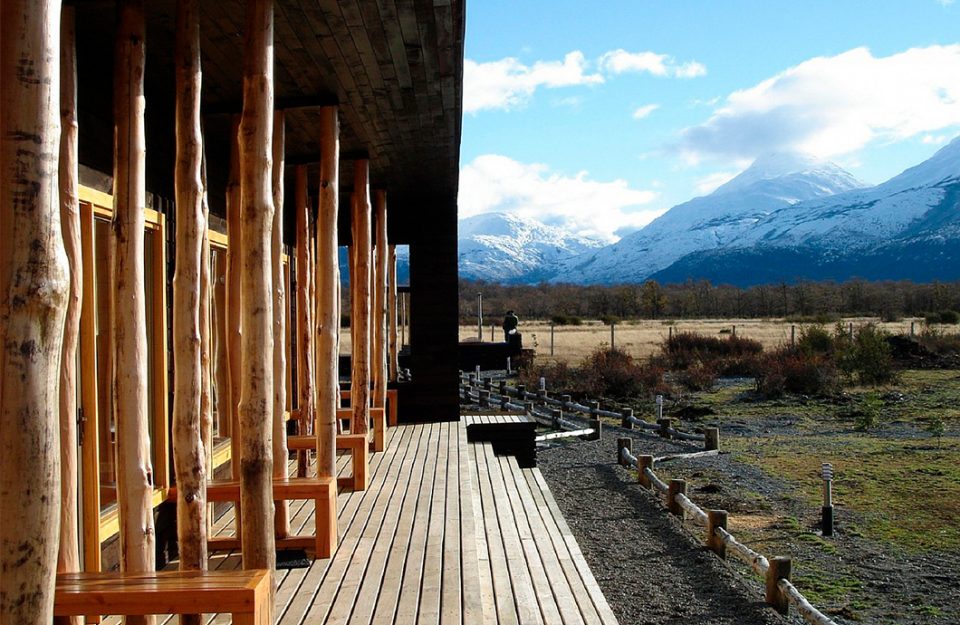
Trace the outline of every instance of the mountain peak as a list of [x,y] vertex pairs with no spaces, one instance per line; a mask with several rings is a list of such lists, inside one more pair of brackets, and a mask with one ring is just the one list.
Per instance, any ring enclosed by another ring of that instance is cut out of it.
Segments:
[[866,186],[847,171],[832,162],[817,158],[809,154],[793,151],[767,153],[760,156],[745,170],[713,192],[717,195],[743,190],[760,182],[780,179],[801,178],[813,181],[824,190],[823,196]]

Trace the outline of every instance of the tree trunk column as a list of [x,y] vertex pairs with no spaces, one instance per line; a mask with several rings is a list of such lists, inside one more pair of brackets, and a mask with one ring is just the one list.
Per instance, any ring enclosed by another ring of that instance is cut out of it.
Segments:
[[241,444],[240,467],[240,504],[243,520],[241,535],[243,565],[245,569],[274,569],[276,564],[272,478],[273,376],[272,271],[270,255],[273,214],[271,153],[273,116],[273,0],[248,0],[246,7],[243,78],[243,109],[240,134],[241,186],[241,230],[243,254],[243,272],[241,276],[241,317],[243,361],[240,394],[240,424]]
[[[316,394],[314,370],[315,357],[314,352],[314,319],[312,315],[311,290],[313,262],[309,231],[309,209],[307,195],[307,173],[306,166],[300,165],[295,168],[295,208],[297,245],[297,311],[298,355],[299,429],[300,433],[306,435],[316,418]],[[298,475],[306,475],[307,451],[298,451]]]
[[0,432],[0,496],[4,501],[0,534],[0,623],[46,625],[53,621],[53,595],[60,520],[59,457],[58,436],[60,359],[69,285],[68,264],[61,234],[57,184],[60,129],[59,114],[59,57],[60,3],[40,0],[22,1],[11,0],[2,3],[0,71],[0,222],[3,243],[0,247]]
[[[144,271],[145,141],[144,109],[145,29],[143,0],[122,0],[119,4],[114,86],[115,152],[114,192],[115,204],[111,236],[113,267],[111,273],[114,294],[112,310],[113,338],[113,409],[116,426],[117,466],[117,496],[120,526],[121,568],[127,572],[149,572],[155,570],[155,538],[152,507],[153,471],[151,464],[147,384],[148,375]],[[154,623],[154,616],[127,617],[127,623]]]
[[[200,123],[201,78],[198,0],[179,0],[177,4],[175,46],[176,100],[176,158],[174,179],[176,203],[176,266],[173,284],[174,402],[173,411],[173,453],[177,488],[177,530],[180,570],[205,570],[207,566],[206,454],[201,427],[201,404],[202,386],[200,297],[204,231],[206,227],[203,210],[202,161],[202,139]],[[197,614],[187,621],[199,622]]]
[[[272,156],[273,160],[272,181],[274,211],[271,238],[271,262],[273,282],[273,364],[274,370],[273,417],[273,475],[277,478],[288,478],[286,426],[286,352],[285,347],[286,325],[286,288],[282,262],[283,242],[284,163],[285,141],[285,120],[283,111],[276,111],[274,117]],[[277,537],[286,537],[289,532],[288,501],[274,501],[276,510],[275,529]]]
[[339,308],[340,288],[338,246],[339,135],[337,107],[323,107],[320,112],[320,142],[321,154],[317,238],[317,287],[319,302],[317,324],[318,343],[317,347],[318,355],[317,388],[318,392],[316,441],[317,451],[316,475],[333,478],[336,474],[336,412],[339,405]]
[[370,388],[371,272],[371,211],[369,191],[369,161],[362,159],[355,162],[351,225],[352,233],[352,258],[350,279],[352,311],[351,316],[352,363],[351,380],[352,433],[366,433],[369,427]]
[[[235,116],[231,127],[230,142],[230,160],[225,202],[227,217],[228,247],[226,257],[226,332],[225,351],[227,358],[227,395],[219,408],[228,426],[231,446],[231,470],[233,479],[240,479],[240,434],[238,405],[240,395],[242,355],[241,350],[242,334],[240,316],[241,289],[240,285],[243,257],[241,227],[239,116]],[[239,530],[240,518],[235,518],[235,524]]]
[[376,190],[374,206],[376,230],[375,235],[375,256],[376,264],[375,271],[372,324],[373,328],[372,370],[374,395],[373,406],[386,407],[387,375],[387,283],[388,261],[386,191]]
[[[60,187],[60,216],[65,247],[70,270],[69,289],[64,330],[60,374],[60,422],[61,489],[60,540],[57,572],[79,572],[80,566],[78,527],[77,419],[77,364],[83,284],[80,217],[78,195],[78,140],[75,17],[74,6],[63,7],[61,26],[60,73],[60,113],[61,125],[59,173]],[[64,617],[57,622],[78,625],[82,622],[80,617]]]

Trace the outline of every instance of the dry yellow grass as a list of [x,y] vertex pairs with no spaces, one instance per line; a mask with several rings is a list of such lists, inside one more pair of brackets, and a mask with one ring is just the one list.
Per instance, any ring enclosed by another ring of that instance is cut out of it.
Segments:
[[[646,320],[622,322],[614,327],[614,345],[637,358],[646,358],[656,353],[672,327],[674,332],[695,332],[710,336],[726,336],[735,326],[737,335],[760,341],[767,349],[790,342],[791,326],[795,326],[798,337],[802,325],[779,319],[701,319],[672,321]],[[556,326],[553,331],[553,356],[551,356],[551,328],[548,321],[535,320],[527,322],[521,321],[520,330],[523,335],[524,347],[536,349],[536,357],[539,362],[561,361],[576,364],[600,346],[609,346],[611,339],[610,328],[598,321],[586,321],[580,326]],[[898,322],[882,323],[876,318],[844,318],[844,326],[852,322],[855,326],[869,322],[875,323],[890,333],[910,333],[911,320],[916,322],[916,331],[920,332],[923,319],[904,319]],[[477,326],[460,325],[460,341],[477,340]],[[497,327],[492,330],[493,340],[503,340],[502,331]],[[484,328],[484,341],[491,341],[491,326]]]

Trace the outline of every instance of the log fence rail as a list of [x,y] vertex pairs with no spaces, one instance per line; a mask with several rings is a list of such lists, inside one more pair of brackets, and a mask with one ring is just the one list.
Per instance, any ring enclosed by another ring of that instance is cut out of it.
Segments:
[[678,479],[665,482],[657,476],[653,469],[655,459],[648,455],[634,456],[631,450],[632,442],[630,438],[619,438],[617,442],[617,460],[619,464],[635,468],[638,473],[638,482],[642,487],[656,490],[664,495],[666,506],[671,513],[683,519],[689,519],[706,529],[706,546],[724,560],[729,553],[748,565],[755,574],[764,578],[766,588],[765,601],[780,613],[786,614],[791,603],[806,621],[814,625],[836,625],[838,624],[812,605],[790,581],[790,559],[781,557],[769,559],[740,542],[727,530],[727,512],[722,510],[705,510],[696,505],[686,494],[686,481]]

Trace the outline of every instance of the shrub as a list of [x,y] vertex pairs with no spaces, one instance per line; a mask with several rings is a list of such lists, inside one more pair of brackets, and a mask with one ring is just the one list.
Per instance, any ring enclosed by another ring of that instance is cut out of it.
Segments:
[[613,397],[622,398],[642,395],[669,394],[671,389],[664,379],[664,369],[651,365],[643,365],[621,350],[598,348],[576,367],[561,363],[525,368],[520,375],[520,381],[532,389],[538,388],[540,376],[546,377],[548,389],[555,393],[565,393],[578,398]]
[[859,408],[854,415],[854,428],[860,431],[865,431],[874,428],[879,424],[883,402],[881,398],[875,393],[869,393],[862,398]]
[[960,334],[954,333],[946,333],[941,330],[927,327],[916,337],[919,343],[929,350],[939,355],[956,353],[960,352]]
[[755,380],[757,392],[766,397],[778,397],[788,393],[818,396],[828,395],[839,390],[839,374],[833,362],[828,356],[806,352],[793,348],[785,347],[765,355],[758,364]]
[[713,370],[715,376],[718,372],[724,375],[752,375],[755,368],[756,357],[763,352],[762,344],[755,340],[733,335],[722,338],[703,335],[691,332],[680,332],[667,339],[661,347],[661,353],[657,360],[673,371],[682,371],[695,366],[708,366]]
[[953,325],[957,325],[960,321],[960,315],[957,311],[949,310],[944,310],[939,313],[940,321],[941,324]]
[[616,316],[612,315],[603,315],[599,319],[603,325],[615,325],[620,323],[620,318]]
[[897,377],[890,346],[887,340],[887,333],[873,324],[866,324],[856,329],[853,338],[838,328],[834,341],[836,360],[841,370],[851,378],[856,377],[861,384],[876,385],[894,381]]
[[677,374],[677,381],[686,389],[692,391],[706,391],[712,389],[716,383],[717,377],[717,372],[710,364],[698,363]]
[[576,326],[582,325],[582,319],[577,316],[562,313],[560,314],[556,314],[551,317],[551,323],[555,325],[563,326],[567,325]]
[[832,335],[821,325],[803,326],[800,331],[800,335],[797,341],[797,347],[799,351],[809,354],[815,354],[826,355],[831,354],[834,350],[834,340]]

